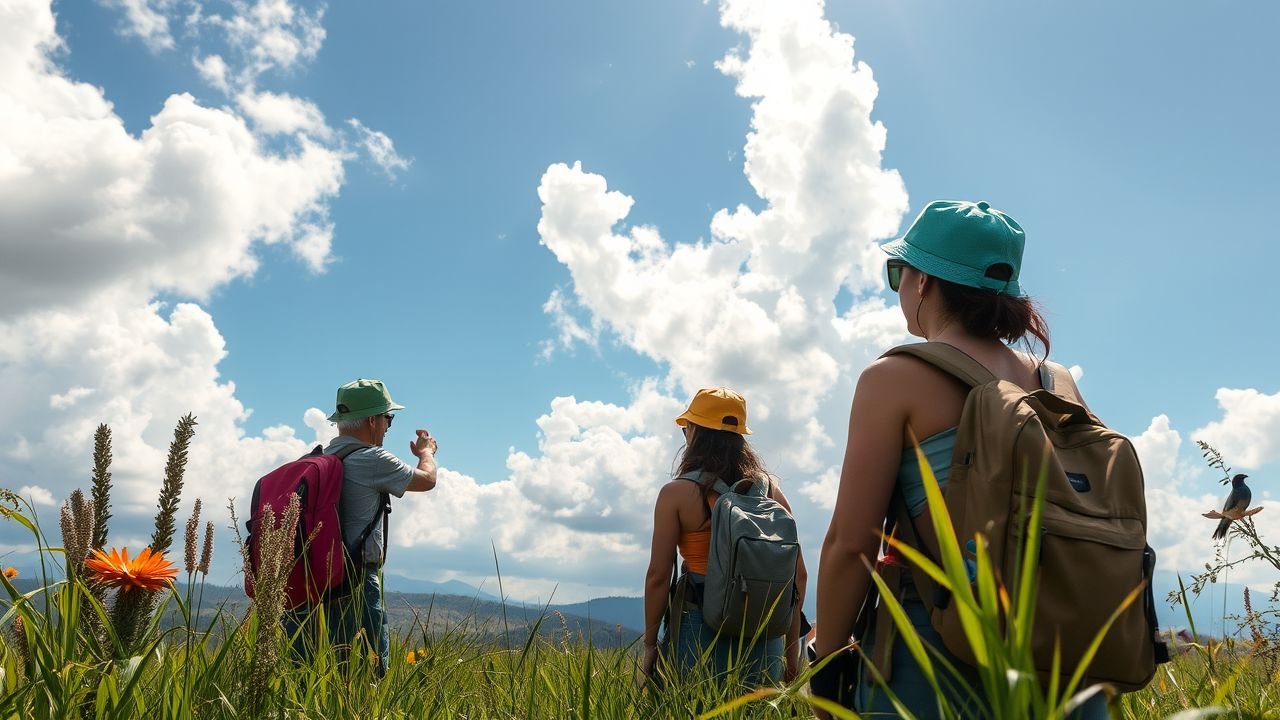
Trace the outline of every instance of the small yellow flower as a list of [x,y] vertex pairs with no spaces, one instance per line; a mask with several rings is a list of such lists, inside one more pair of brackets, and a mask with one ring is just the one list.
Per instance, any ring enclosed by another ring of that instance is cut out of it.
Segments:
[[425,651],[422,647],[417,650],[417,659],[420,660],[424,659],[426,655]]
[[4,569],[3,573],[4,579],[13,579],[19,575],[19,571],[14,567],[9,567]]
[[410,650],[405,656],[405,660],[408,665],[412,665],[416,664],[416,655],[414,651]]

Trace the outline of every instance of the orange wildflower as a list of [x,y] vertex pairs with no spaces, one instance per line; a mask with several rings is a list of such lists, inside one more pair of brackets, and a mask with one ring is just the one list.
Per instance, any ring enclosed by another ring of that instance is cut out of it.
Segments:
[[13,579],[19,575],[19,571],[14,567],[9,567],[4,569],[3,576],[7,579]]
[[120,550],[112,549],[110,556],[100,549],[94,550],[94,556],[85,560],[85,567],[94,572],[98,581],[125,591],[133,589],[158,590],[163,589],[177,574],[177,568],[167,561],[163,553],[154,553],[148,546],[134,560],[129,559],[127,547]]
[[408,665],[412,665],[416,664],[416,655],[414,651],[410,650],[406,655],[405,660]]

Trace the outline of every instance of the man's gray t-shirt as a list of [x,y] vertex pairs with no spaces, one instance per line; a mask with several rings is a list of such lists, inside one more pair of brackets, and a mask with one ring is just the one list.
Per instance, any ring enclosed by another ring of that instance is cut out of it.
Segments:
[[[353,452],[344,460],[344,476],[340,510],[343,521],[342,535],[346,543],[354,543],[376,515],[380,505],[380,494],[384,492],[402,498],[413,477],[413,468],[385,449],[375,446]],[[376,565],[382,561],[384,548],[383,523],[381,517],[371,531],[364,545],[363,562]],[[358,439],[339,435],[323,450],[327,454],[334,454],[345,445],[362,444]],[[359,550],[352,547],[353,556]]]

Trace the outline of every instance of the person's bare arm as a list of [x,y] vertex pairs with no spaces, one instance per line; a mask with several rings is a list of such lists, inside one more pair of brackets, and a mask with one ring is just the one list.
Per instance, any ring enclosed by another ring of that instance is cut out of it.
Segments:
[[657,656],[658,633],[667,607],[672,571],[675,561],[680,529],[678,494],[680,488],[674,483],[669,483],[660,490],[655,506],[654,517],[654,527],[651,546],[651,557],[646,576],[644,596],[645,622],[643,641],[645,658],[641,669],[647,674],[652,672]]
[[835,507],[822,549],[818,576],[816,653],[822,658],[847,645],[871,581],[862,559],[875,563],[880,542],[880,532],[890,500],[903,447],[903,428],[907,418],[901,394],[913,368],[899,357],[877,360],[863,372],[858,382],[851,409],[847,442]]
[[437,466],[434,455],[438,447],[438,442],[429,432],[423,429],[417,429],[415,440],[409,442],[411,451],[419,460],[417,467],[413,470],[413,476],[406,489],[410,491],[420,492],[432,490],[436,486],[437,478]]

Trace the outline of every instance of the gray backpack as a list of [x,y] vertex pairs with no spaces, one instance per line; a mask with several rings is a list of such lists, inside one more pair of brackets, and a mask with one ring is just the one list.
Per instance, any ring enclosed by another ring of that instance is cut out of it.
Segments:
[[718,479],[712,489],[720,495],[711,511],[711,536],[707,571],[701,608],[705,623],[714,630],[729,635],[770,638],[785,634],[790,627],[796,598],[795,577],[800,548],[794,518],[782,505],[768,496],[772,484],[767,480],[742,480],[733,489]]

